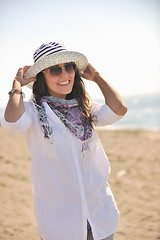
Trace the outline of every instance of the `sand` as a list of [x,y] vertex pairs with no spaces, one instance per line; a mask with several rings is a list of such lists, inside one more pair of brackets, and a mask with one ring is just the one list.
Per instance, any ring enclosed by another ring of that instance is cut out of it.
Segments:
[[[98,133],[102,143],[111,163],[111,172],[109,180],[110,185],[115,197],[120,213],[120,219],[118,228],[115,236],[115,240],[155,240],[160,239],[160,172],[160,132],[156,131],[130,130],[124,130],[112,131],[101,129]],[[39,240],[36,231],[36,222],[34,214],[33,196],[32,193],[30,175],[30,165],[31,159],[23,135],[10,135],[4,128],[0,127],[0,240]]]

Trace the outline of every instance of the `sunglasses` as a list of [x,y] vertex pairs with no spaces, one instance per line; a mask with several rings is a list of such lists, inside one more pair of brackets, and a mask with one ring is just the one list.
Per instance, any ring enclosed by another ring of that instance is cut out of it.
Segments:
[[58,65],[53,66],[49,67],[49,72],[51,76],[60,76],[62,73],[62,71],[64,68],[67,73],[73,73],[71,72],[75,71],[76,67],[76,64],[73,62],[69,62],[71,63],[65,63],[67,64],[63,67],[61,67]]

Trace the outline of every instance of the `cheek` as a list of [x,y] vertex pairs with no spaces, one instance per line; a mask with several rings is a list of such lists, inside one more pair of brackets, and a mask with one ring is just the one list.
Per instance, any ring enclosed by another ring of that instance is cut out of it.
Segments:
[[49,89],[50,87],[54,86],[54,85],[56,81],[52,78],[52,79],[49,78],[45,78],[46,84]]
[[72,76],[72,80],[74,84],[75,78],[75,72]]

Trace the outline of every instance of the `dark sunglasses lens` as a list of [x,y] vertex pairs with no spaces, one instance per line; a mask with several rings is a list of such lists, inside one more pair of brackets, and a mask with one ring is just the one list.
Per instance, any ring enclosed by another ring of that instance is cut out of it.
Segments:
[[74,65],[76,64],[72,63],[69,63],[65,65],[65,70],[69,73],[73,72],[75,68]]
[[62,72],[62,68],[61,67],[57,65],[58,66],[54,66],[50,67],[50,74],[53,75],[60,75]]
[[[60,66],[56,65],[51,67],[50,68],[50,74],[53,75],[59,76],[62,72],[62,68]],[[65,65],[65,69],[68,73],[72,73],[75,69],[75,65],[76,66],[74,62],[70,62],[72,63],[68,63]]]

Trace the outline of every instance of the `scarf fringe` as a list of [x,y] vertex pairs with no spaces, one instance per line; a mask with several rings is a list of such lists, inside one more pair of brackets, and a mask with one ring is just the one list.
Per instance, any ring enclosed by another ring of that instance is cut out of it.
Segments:
[[93,136],[93,132],[92,130],[92,135],[89,139],[82,141],[77,137],[64,125],[63,133],[65,134],[65,130],[67,130],[68,134],[75,138],[77,142],[81,144],[81,151],[80,158],[82,159],[83,169],[85,172],[88,171],[88,170],[91,166],[91,159],[90,154],[95,150],[96,144],[95,140]]
[[[43,132],[44,132],[44,137],[43,139],[49,148],[49,151],[47,153],[48,157],[53,158],[57,161],[56,146],[54,136],[53,129],[51,125],[47,122],[47,124],[45,120],[46,120],[44,115],[42,114],[44,110],[43,107],[42,107],[36,103],[35,99],[33,99],[35,98],[31,99],[31,101],[34,111],[35,112],[38,119],[41,118],[43,121],[43,125],[40,124],[42,131]],[[45,128],[45,126],[50,134],[50,138],[49,135],[47,138],[47,134],[44,131]],[[47,143],[49,142],[50,144]]]
[[[81,156],[80,156],[82,160],[82,163],[84,172],[86,172],[91,168],[92,164],[92,157],[91,157],[94,152],[95,152],[98,145],[97,142],[96,136],[91,136],[93,137],[89,140],[91,141],[86,141],[83,145],[82,143],[82,147]],[[84,144],[87,144],[87,148],[84,149]]]
[[[43,133],[44,133],[44,140],[47,144],[50,143],[49,146],[48,156],[55,159],[57,161],[58,161],[57,157],[56,148],[56,144],[55,142],[53,129],[51,125],[49,123],[47,119],[47,117],[45,113],[44,107],[37,104],[35,98],[32,98],[31,101],[34,110],[36,114],[38,119],[39,119],[41,128]],[[81,152],[79,157],[80,157],[82,161],[83,169],[85,172],[89,170],[91,168],[92,160],[91,154],[94,152],[97,145],[95,135],[91,129],[91,136],[86,140],[82,140],[76,136],[64,123],[62,130],[65,136],[66,134],[66,133],[65,129],[69,135],[70,136],[74,137],[81,147]]]
[[[47,117],[44,113],[44,108],[36,103],[36,101],[34,98],[32,99],[31,100],[33,107],[38,119],[39,119],[41,128],[42,130],[43,133],[44,131],[44,138],[50,140],[51,140],[51,144],[52,142],[52,138],[50,137],[53,133],[53,129],[51,125],[49,123],[47,119]],[[46,129],[47,131],[44,130]]]

